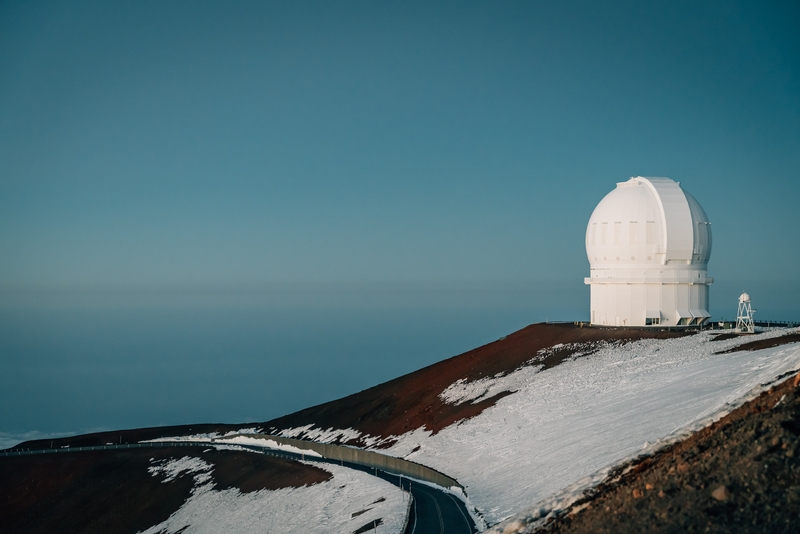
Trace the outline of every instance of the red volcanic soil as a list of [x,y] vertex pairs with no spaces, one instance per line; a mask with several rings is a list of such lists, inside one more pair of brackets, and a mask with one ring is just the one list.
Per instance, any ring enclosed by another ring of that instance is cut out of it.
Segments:
[[[570,324],[533,324],[494,342],[344,398],[316,406],[264,423],[262,427],[272,433],[285,429],[312,424],[316,428],[355,429],[367,435],[384,438],[404,433],[423,426],[435,433],[456,422],[473,417],[513,392],[503,392],[476,403],[447,404],[438,395],[457,380],[471,381],[486,377],[508,374],[525,365],[542,365],[547,369],[577,354],[588,355],[604,343],[621,343],[647,338],[670,338],[689,335],[685,332],[658,331],[628,328],[606,328]],[[353,440],[348,444],[359,445],[361,440]]]
[[198,447],[181,447],[177,451],[173,448],[88,451],[28,456],[0,457],[0,533],[115,533],[138,532],[164,521],[188,499],[194,484],[192,474],[185,474],[165,484],[163,475],[153,476],[148,470],[155,462],[186,457],[198,457],[213,466],[212,474],[215,489],[237,488],[243,493],[266,489],[276,489],[315,484],[332,478],[330,473],[318,468],[290,460],[246,452],[213,450],[204,452]]

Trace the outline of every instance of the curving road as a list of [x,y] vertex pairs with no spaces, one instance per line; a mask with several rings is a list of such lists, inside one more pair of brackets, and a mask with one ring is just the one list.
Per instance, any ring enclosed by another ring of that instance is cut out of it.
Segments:
[[[338,462],[334,460],[309,456],[304,456],[305,461],[336,464],[362,471],[397,485],[403,489],[410,492],[414,499],[407,528],[404,534],[475,534],[478,530],[463,501],[457,498],[450,493],[431,485],[410,479],[404,476],[386,472],[372,467],[368,467],[349,462]],[[247,445],[243,447],[295,459],[301,459],[301,455],[253,445]]]
[[[343,462],[322,458],[309,456],[252,445],[237,445],[244,448],[287,459],[311,461],[321,463],[333,463],[365,472],[397,485],[403,489],[410,492],[414,499],[407,528],[404,534],[474,534],[477,529],[463,502],[447,492],[430,485],[410,479],[404,476],[385,472],[381,470],[349,462]],[[157,442],[79,447],[58,449],[19,450],[0,452],[0,456],[10,456],[48,454],[64,454],[70,452],[143,448],[157,448],[195,446],[209,447],[219,443],[203,442]]]
[[411,515],[405,534],[423,534],[466,533],[474,534],[477,530],[463,503],[450,494],[420,483],[415,484],[411,483],[410,490],[414,498],[414,502],[411,511]]

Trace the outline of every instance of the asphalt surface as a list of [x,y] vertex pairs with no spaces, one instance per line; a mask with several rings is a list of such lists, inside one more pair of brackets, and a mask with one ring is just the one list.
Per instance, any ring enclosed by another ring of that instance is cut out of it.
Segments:
[[[436,487],[403,476],[348,462],[342,462],[249,445],[239,445],[245,448],[278,457],[322,463],[335,463],[379,477],[410,492],[414,499],[407,528],[404,534],[472,534],[478,531],[463,502],[451,494]],[[146,443],[94,446],[55,449],[17,450],[10,452],[1,452],[0,456],[34,455],[41,454],[64,454],[77,451],[196,446],[208,447],[215,444],[208,442],[152,442]]]
[[477,531],[473,522],[466,510],[463,503],[450,494],[421,483],[410,483],[410,490],[414,498],[408,525],[405,534],[416,534],[473,533]]
[[[392,483],[411,493],[414,499],[407,528],[404,534],[471,534],[479,532],[463,502],[450,493],[428,484],[410,479],[404,476],[386,472],[381,470],[348,462],[343,462],[315,457],[305,456],[306,461],[325,463],[337,463],[345,467],[362,471]],[[261,451],[268,450],[269,453],[299,459],[300,455],[282,452],[278,453],[271,449],[252,446],[246,447]]]

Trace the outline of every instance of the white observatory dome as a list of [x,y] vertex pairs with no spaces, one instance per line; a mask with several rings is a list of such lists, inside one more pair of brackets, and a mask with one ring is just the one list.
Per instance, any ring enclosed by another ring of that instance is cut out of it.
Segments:
[[592,323],[619,326],[701,325],[711,316],[708,312],[708,286],[713,280],[705,276],[712,245],[710,224],[704,211],[696,200],[671,179],[636,177],[621,183],[601,200],[590,217],[586,235],[586,248],[592,275],[585,282],[591,285],[591,299]]

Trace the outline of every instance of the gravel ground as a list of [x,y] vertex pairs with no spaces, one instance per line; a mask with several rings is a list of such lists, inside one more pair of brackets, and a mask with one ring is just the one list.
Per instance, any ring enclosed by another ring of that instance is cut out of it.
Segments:
[[707,428],[649,458],[623,466],[588,497],[577,502],[572,508],[537,532],[578,534],[582,533],[703,532],[800,533],[800,375],[791,377]]

